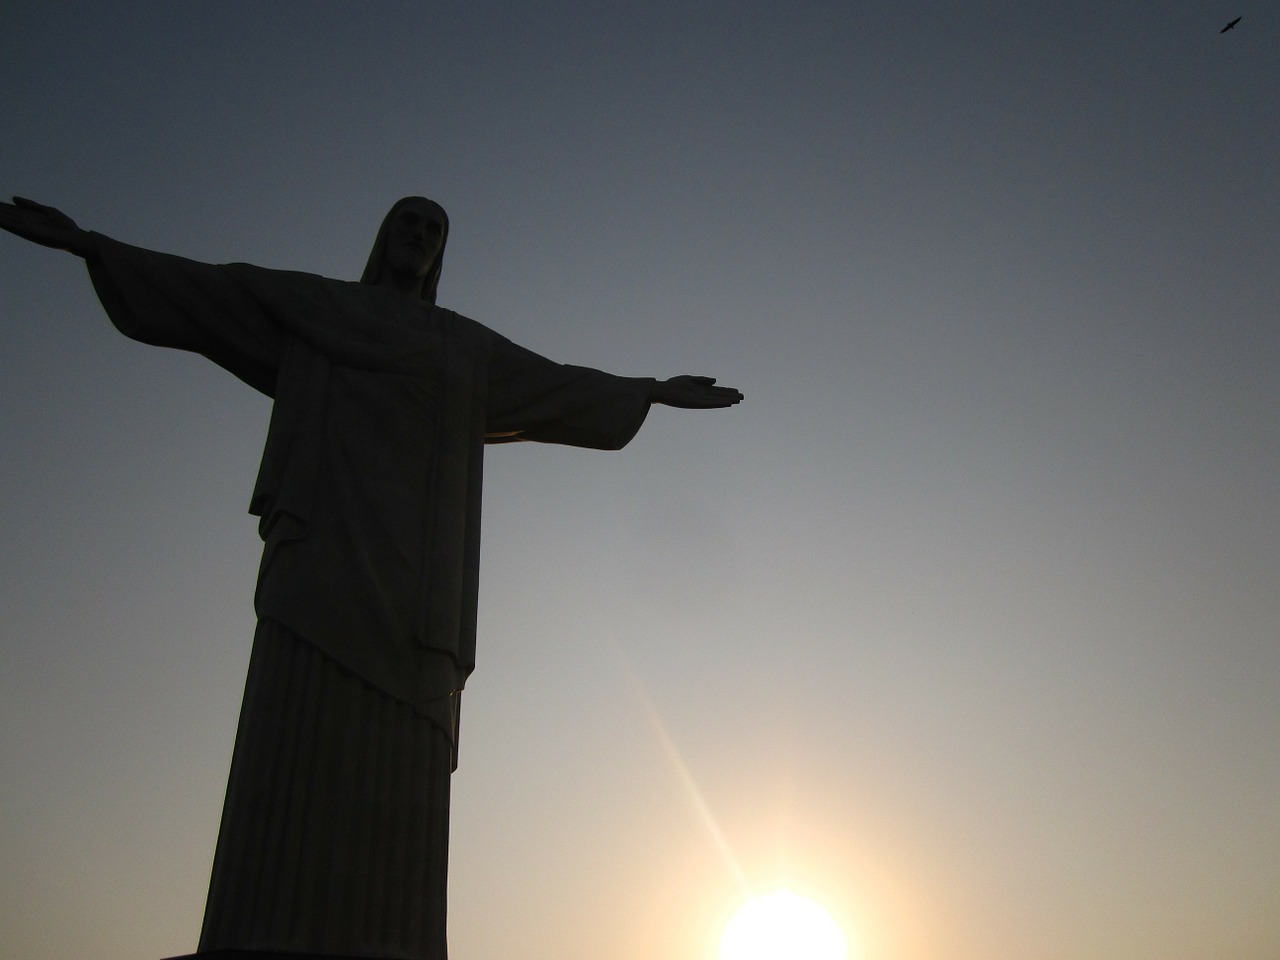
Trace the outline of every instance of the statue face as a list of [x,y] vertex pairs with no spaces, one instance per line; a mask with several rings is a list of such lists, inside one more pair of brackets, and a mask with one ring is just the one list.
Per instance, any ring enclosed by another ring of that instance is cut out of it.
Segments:
[[425,277],[439,254],[443,243],[444,229],[436,209],[420,202],[409,202],[400,207],[392,217],[387,229],[385,251],[387,263],[393,271],[403,276]]

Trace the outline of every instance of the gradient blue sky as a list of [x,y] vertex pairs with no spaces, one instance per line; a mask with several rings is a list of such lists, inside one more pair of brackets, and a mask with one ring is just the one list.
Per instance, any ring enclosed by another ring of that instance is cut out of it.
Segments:
[[[1247,0],[1110,4],[571,3],[77,3],[7,0],[0,7],[0,191],[45,201],[117,239],[195,257],[358,277],[382,213],[399,195],[427,193],[452,215],[440,301],[549,356],[633,375],[713,374],[747,394],[740,408],[696,414],[660,409],[621,454],[522,446],[491,450],[487,465],[479,668],[468,690],[453,821],[451,939],[453,960],[711,960],[717,932],[744,891],[786,881],[832,909],[866,960],[1273,960],[1280,952],[1280,417],[1280,28],[1273,8]],[[268,401],[201,359],[132,344],[109,327],[75,259],[0,236],[0,956],[148,960],[194,950],[249,649],[258,541],[246,509],[268,416]]]

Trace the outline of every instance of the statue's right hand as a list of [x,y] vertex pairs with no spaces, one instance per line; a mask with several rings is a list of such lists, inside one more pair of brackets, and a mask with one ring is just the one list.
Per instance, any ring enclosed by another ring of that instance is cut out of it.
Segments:
[[15,196],[12,204],[0,202],[0,228],[35,243],[50,247],[66,250],[82,257],[92,254],[92,245],[88,233],[77,226],[71,218],[57,209]]

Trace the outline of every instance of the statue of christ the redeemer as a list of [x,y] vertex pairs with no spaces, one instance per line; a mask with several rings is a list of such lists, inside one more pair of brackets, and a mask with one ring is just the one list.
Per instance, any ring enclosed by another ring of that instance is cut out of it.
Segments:
[[265,544],[254,601],[258,620],[199,946],[200,955],[230,958],[312,956],[445,960],[449,784],[456,761],[460,693],[474,665],[483,447],[488,442],[527,440],[603,449],[620,449],[638,431],[651,404],[704,409],[737,404],[742,394],[704,377],[630,378],[552,362],[435,303],[449,224],[440,205],[416,196],[398,201],[384,218],[360,283],[239,264],[211,265],[137,248],[82,229],[55,209],[17,198],[0,206],[0,227],[25,239],[81,256],[111,322],[129,338],[200,353],[274,400],[269,429],[251,504]]

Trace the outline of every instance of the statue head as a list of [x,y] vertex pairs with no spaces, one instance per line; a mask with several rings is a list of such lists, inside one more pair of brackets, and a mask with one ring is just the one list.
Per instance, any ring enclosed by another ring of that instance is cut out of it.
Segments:
[[424,197],[406,197],[396,202],[383,219],[360,283],[378,285],[390,271],[407,278],[422,277],[421,298],[435,304],[448,228],[448,216],[440,205]]

